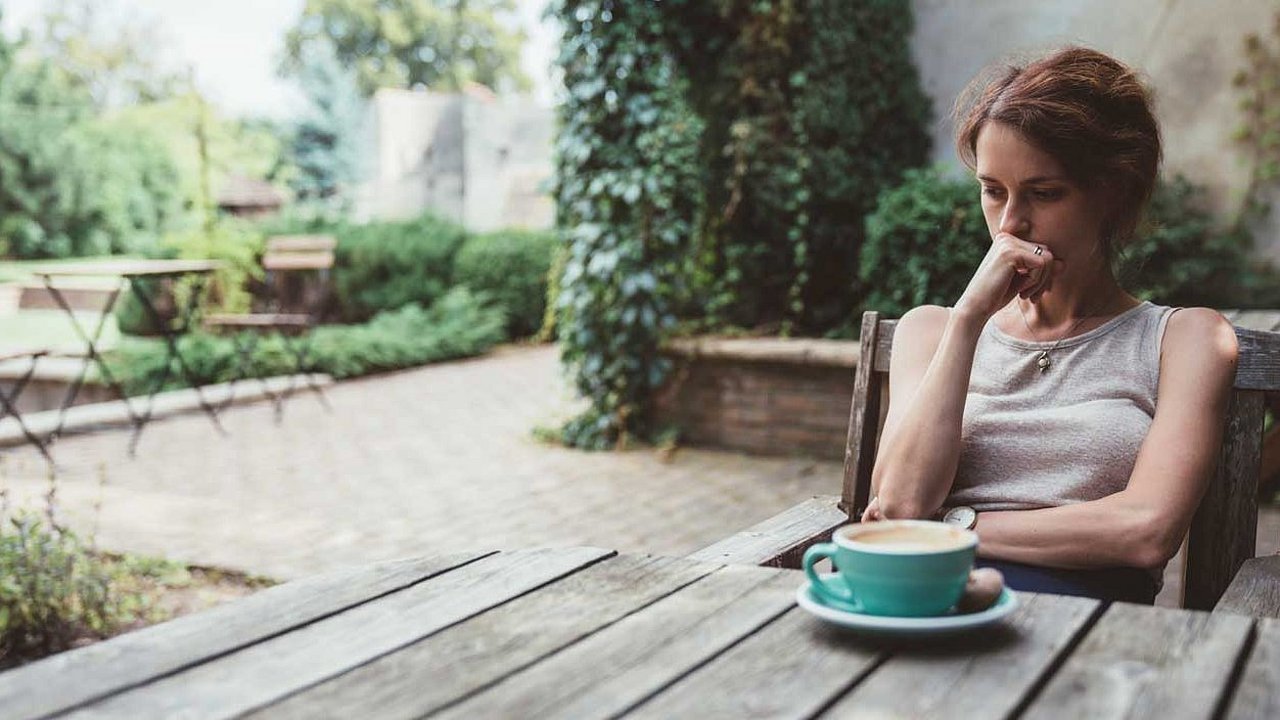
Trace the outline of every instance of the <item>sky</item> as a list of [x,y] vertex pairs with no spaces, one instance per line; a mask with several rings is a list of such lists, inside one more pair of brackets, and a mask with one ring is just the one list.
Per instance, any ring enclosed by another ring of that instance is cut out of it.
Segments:
[[[122,23],[156,23],[166,43],[169,63],[174,67],[192,66],[198,86],[219,109],[231,116],[264,116],[283,119],[302,111],[303,100],[290,82],[276,76],[276,60],[282,50],[284,34],[301,12],[305,0],[103,0]],[[520,22],[529,36],[522,55],[522,65],[534,84],[534,95],[549,106],[553,98],[550,66],[555,54],[556,37],[553,27],[540,19],[548,0],[516,0]],[[0,0],[4,31],[9,35],[34,24],[48,0]]]

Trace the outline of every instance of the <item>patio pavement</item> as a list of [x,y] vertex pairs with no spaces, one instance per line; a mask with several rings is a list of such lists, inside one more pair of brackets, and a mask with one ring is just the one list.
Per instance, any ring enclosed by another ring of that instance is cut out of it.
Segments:
[[[540,443],[531,430],[570,416],[575,405],[560,374],[556,348],[507,346],[485,357],[341,383],[327,390],[333,414],[304,393],[287,402],[282,425],[274,424],[269,402],[227,409],[222,416],[230,436],[221,438],[202,414],[183,415],[154,422],[145,429],[135,459],[127,458],[128,429],[64,437],[53,450],[58,463],[57,505],[74,526],[88,533],[96,526],[99,544],[106,549],[158,555],[287,580],[340,566],[388,558],[480,548],[581,544],[673,555],[684,555],[816,494],[839,492],[840,464],[802,459],[770,459],[682,448],[669,461],[650,448],[609,454],[580,452]],[[18,502],[35,503],[47,487],[43,461],[29,447],[0,452],[7,485]]]
[[[202,414],[190,414],[157,421],[147,427],[134,460],[127,457],[128,429],[66,437],[54,449],[60,466],[56,493],[61,514],[106,549],[148,554],[286,580],[342,566],[390,558],[482,548],[588,544],[632,552],[684,555],[812,496],[839,492],[840,463],[682,449],[669,458],[651,449],[589,454],[535,441],[531,429],[569,417],[576,406],[560,373],[555,348],[506,346],[485,357],[340,383],[327,391],[333,414],[304,393],[287,402],[283,424],[275,425],[269,403],[229,408],[222,415],[230,436],[221,438]],[[41,457],[26,447],[0,451],[0,471],[12,502],[39,504],[48,486]],[[1259,555],[1280,551],[1280,512],[1268,507],[1259,518]],[[1178,559],[1170,566],[1160,604],[1176,604]]]

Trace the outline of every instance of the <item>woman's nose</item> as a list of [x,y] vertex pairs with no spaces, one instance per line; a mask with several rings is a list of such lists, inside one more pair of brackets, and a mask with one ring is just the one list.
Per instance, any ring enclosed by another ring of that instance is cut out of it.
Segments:
[[1029,230],[1030,222],[1023,205],[1010,200],[1006,203],[1001,216],[999,231],[1021,237]]

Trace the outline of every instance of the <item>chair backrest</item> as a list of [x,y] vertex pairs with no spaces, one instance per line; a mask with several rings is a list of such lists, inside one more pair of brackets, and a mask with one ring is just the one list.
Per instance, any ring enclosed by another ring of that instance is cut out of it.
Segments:
[[[1211,610],[1243,563],[1254,556],[1256,548],[1257,494],[1262,443],[1265,393],[1280,391],[1280,334],[1237,328],[1239,359],[1220,452],[1213,477],[1189,530],[1183,589],[1184,607]],[[862,321],[860,349],[845,458],[841,508],[857,520],[870,500],[871,474],[888,401],[888,375],[896,320],[882,319],[878,312],[865,312]]]
[[268,238],[262,263],[273,298],[273,310],[280,312],[297,312],[312,315],[318,315],[327,298],[330,272],[335,262],[336,237],[325,235],[283,235]]

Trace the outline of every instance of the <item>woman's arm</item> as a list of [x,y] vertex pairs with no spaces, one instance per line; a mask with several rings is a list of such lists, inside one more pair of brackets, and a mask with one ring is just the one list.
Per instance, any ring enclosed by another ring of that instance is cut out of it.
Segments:
[[890,372],[890,404],[872,475],[872,492],[880,518],[927,518],[941,506],[950,491],[958,464],[961,445],[961,425],[976,345],[986,317],[935,306],[921,306],[904,315],[896,330]]
[[1187,532],[1212,473],[1220,448],[1227,406],[1235,374],[1238,349],[1233,327],[1218,312],[1205,308],[1190,308],[1174,313],[1168,321],[1161,355],[1157,410],[1125,490],[1095,501],[1040,510],[980,513],[977,527],[981,556],[1054,567],[1083,568],[1116,566],[1159,567],[1174,556]]
[[1035,299],[1051,284],[1054,259],[1051,251],[1002,231],[994,236],[992,244],[959,300],[951,310],[935,306],[921,306],[904,315],[896,330],[890,370],[890,403],[872,475],[873,502],[867,513],[882,518],[915,518],[932,516],[949,494],[959,461],[963,412],[978,338],[987,321],[1017,295]]

